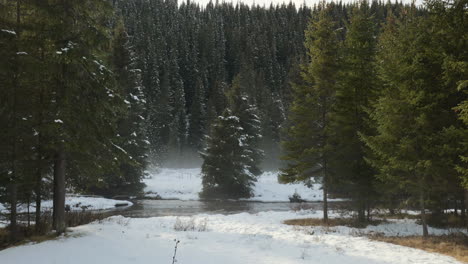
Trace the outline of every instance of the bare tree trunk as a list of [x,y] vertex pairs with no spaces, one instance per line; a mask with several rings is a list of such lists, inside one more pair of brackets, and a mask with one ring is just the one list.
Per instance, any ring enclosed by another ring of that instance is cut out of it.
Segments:
[[10,209],[10,224],[9,228],[10,232],[10,241],[16,241],[17,239],[18,232],[17,221],[17,184],[15,183],[11,183],[9,187],[9,191]]
[[62,146],[60,147],[56,154],[54,164],[54,188],[53,221],[53,227],[59,235],[66,230],[65,221],[65,182],[66,160],[65,153]]
[[467,231],[468,229],[468,218],[467,220],[468,216],[468,189],[465,189],[464,196],[464,205],[465,211],[464,220]]
[[41,191],[42,183],[42,169],[40,164],[37,170],[36,180],[35,187],[35,201],[36,205],[35,218],[35,229],[36,233],[40,232],[41,226],[41,203],[42,195]]
[[326,223],[328,223],[328,175],[326,161],[324,164],[324,170],[323,187],[323,221]]
[[363,202],[362,197],[359,197],[358,206],[358,220],[360,223],[364,223],[365,221],[365,209],[364,200]]
[[426,218],[425,207],[425,197],[424,190],[421,189],[420,192],[420,205],[421,215],[421,219],[423,230],[423,236],[424,238],[428,237],[428,230]]
[[[10,215],[10,240],[14,242],[17,238],[18,233],[17,220],[17,191],[18,187],[17,182],[18,177],[17,164],[17,129],[16,121],[17,115],[17,94],[19,87],[19,62],[16,58],[15,69],[15,75],[13,79],[13,97],[11,130],[13,134],[11,141],[12,142],[11,149],[11,173],[9,189]],[[18,45],[20,34],[20,25],[21,21],[20,14],[20,4],[21,6],[20,0],[16,0],[16,39],[17,37],[16,46],[16,51],[18,51]]]
[[[35,218],[35,230],[38,234],[41,230],[41,206],[42,196],[43,162],[43,152],[42,143],[43,145],[42,130],[39,128],[39,132],[37,144],[37,168],[35,182],[35,201],[36,205]],[[41,85],[39,100],[40,109],[39,112],[39,127],[42,128],[44,117],[43,118],[44,106],[44,89]],[[44,50],[44,46],[41,49],[41,61],[44,61],[45,57]]]
[[366,202],[367,217],[366,219],[368,223],[371,219],[371,205],[369,201]]
[[454,202],[454,215],[457,216],[458,216],[458,202],[457,198],[459,197],[455,197]]
[[30,198],[31,194],[29,190],[27,196],[27,226],[29,230],[30,226],[30,221],[31,223],[30,218]]

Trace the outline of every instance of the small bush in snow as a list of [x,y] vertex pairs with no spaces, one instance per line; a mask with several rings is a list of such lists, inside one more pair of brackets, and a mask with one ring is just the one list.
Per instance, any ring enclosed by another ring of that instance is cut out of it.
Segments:
[[177,216],[174,226],[174,230],[177,231],[195,231],[202,232],[207,231],[207,218],[202,219],[197,223],[194,217],[185,220],[178,217]]
[[302,197],[296,192],[291,196],[289,196],[289,199],[291,203],[301,203],[305,202],[304,198],[303,200]]
[[124,226],[128,226],[130,221],[130,219],[128,218],[123,217],[119,217],[116,221],[117,224]]

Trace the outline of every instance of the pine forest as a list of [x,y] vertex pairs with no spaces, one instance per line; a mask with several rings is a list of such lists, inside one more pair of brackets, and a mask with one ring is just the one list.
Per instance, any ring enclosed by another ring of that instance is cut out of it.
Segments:
[[[161,263],[303,263],[465,263],[468,259],[468,0],[380,1],[306,1],[302,4],[272,0],[256,2],[178,0],[0,0],[0,263],[26,263],[40,252],[38,263]],[[147,238],[134,257],[131,252],[138,234]],[[109,253],[119,247],[129,249],[118,254]],[[332,240],[331,233],[340,233],[342,240]],[[352,237],[367,237],[366,242],[359,242]],[[61,246],[52,242],[61,234]],[[75,255],[89,249],[90,256]],[[207,250],[218,240],[218,249]],[[115,235],[125,233],[129,241]]]

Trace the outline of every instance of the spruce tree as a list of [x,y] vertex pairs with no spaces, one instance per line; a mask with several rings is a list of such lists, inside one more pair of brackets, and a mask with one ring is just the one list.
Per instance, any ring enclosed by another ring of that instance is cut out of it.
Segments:
[[428,29],[433,27],[427,19],[415,15],[414,9],[410,9],[407,16],[395,24],[389,21],[380,41],[380,50],[378,54],[378,71],[382,84],[382,91],[376,102],[371,117],[376,126],[376,136],[363,136],[366,143],[371,149],[373,153],[368,159],[379,171],[378,177],[381,181],[399,186],[419,204],[423,229],[423,236],[428,236],[426,213],[431,197],[439,195],[450,186],[454,173],[450,155],[442,154],[449,147],[446,143],[447,129],[456,119],[450,102],[453,95],[457,92],[455,88],[449,89],[444,86],[442,65],[443,58],[440,46],[434,43],[434,39]]
[[[110,38],[108,25],[112,9],[108,1],[84,1],[76,2],[67,0],[47,4],[50,17],[54,18],[48,26],[46,36],[53,45],[49,47],[47,51],[50,59],[50,78],[54,80],[51,86],[54,104],[51,109],[53,116],[50,134],[51,140],[50,148],[53,154],[54,164],[54,228],[59,234],[65,230],[65,187],[67,180],[66,175],[72,182],[85,182],[91,177],[97,177],[119,166],[113,155],[127,155],[119,145],[116,138],[117,121],[120,116],[125,113],[125,104],[120,87],[116,86],[107,59],[103,54],[109,54]],[[67,166],[73,169],[67,170]]]
[[115,85],[122,94],[127,108],[124,115],[117,120],[117,135],[115,143],[124,150],[123,155],[116,154],[114,158],[118,165],[109,172],[104,173],[101,177],[96,178],[85,191],[91,191],[95,194],[107,195],[128,194],[135,194],[142,190],[143,184],[140,182],[144,175],[144,171],[146,163],[148,142],[144,129],[145,98],[141,81],[141,70],[136,68],[136,63],[133,51],[129,45],[127,33],[121,21],[117,21],[113,42],[113,48],[111,58],[111,67],[116,80]]
[[368,3],[364,1],[352,8],[351,18],[347,26],[346,38],[342,50],[343,62],[338,81],[334,119],[332,126],[335,133],[336,161],[333,165],[340,188],[355,200],[359,221],[364,222],[365,211],[371,206],[371,199],[375,192],[373,187],[374,171],[365,161],[366,147],[360,138],[359,134],[368,135],[372,133],[371,121],[368,115],[368,111],[376,95],[376,76],[374,68],[375,44],[376,33],[373,18],[370,13]]
[[211,128],[211,133],[207,140],[207,147],[202,154],[203,161],[202,170],[202,180],[203,188],[200,194],[200,198],[220,198],[224,199],[229,198],[235,199],[242,198],[247,198],[252,196],[252,187],[255,181],[255,175],[250,172],[249,164],[249,158],[250,154],[246,146],[247,142],[247,137],[240,123],[239,117],[233,116],[230,110],[226,109],[223,114],[217,118]]
[[245,138],[245,147],[248,154],[247,159],[247,167],[250,173],[256,176],[261,174],[260,164],[264,155],[263,150],[260,149],[260,141],[262,137],[259,117],[257,108],[249,99],[245,91],[246,87],[241,87],[240,79],[239,76],[234,79],[232,86],[228,92],[228,102],[233,115],[239,118],[240,126],[243,130]]
[[322,178],[323,198],[323,220],[328,222],[328,206],[327,202],[328,190],[332,174],[330,167],[335,151],[332,145],[333,133],[331,126],[332,111],[334,107],[337,75],[339,69],[338,64],[338,42],[335,25],[332,15],[332,6],[324,6],[318,16],[311,21],[306,32],[306,39],[305,44],[310,61],[303,66],[302,76],[304,83],[295,85],[292,104],[290,108],[289,119],[289,126],[286,130],[286,137],[283,143],[285,154],[283,158],[287,163],[287,167],[283,169],[279,180],[284,183],[299,181],[309,181],[313,176]]

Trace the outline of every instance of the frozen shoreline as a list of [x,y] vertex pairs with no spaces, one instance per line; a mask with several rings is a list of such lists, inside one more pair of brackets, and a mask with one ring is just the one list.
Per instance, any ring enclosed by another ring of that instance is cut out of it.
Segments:
[[[106,210],[113,209],[119,205],[128,204],[121,207],[128,207],[133,205],[133,203],[129,201],[123,200],[117,200],[100,197],[91,196],[69,195],[65,199],[65,204],[70,206],[70,211]],[[41,211],[51,211],[53,207],[53,200],[46,200],[41,202]],[[24,205],[20,205],[17,209],[18,213],[26,213],[28,208]],[[4,205],[0,203],[0,213],[7,213],[8,209]],[[30,208],[30,213],[35,213],[35,203],[31,203]]]

